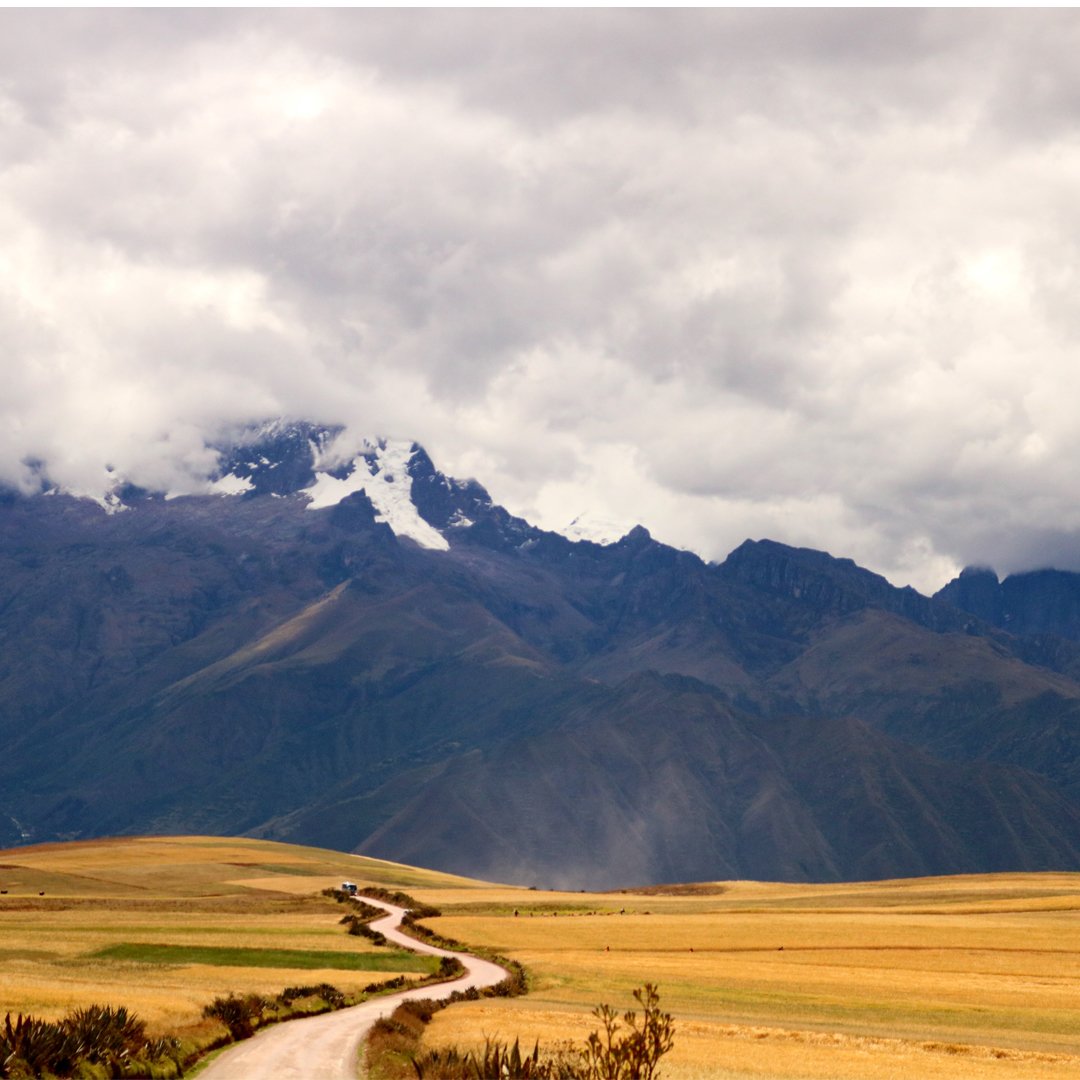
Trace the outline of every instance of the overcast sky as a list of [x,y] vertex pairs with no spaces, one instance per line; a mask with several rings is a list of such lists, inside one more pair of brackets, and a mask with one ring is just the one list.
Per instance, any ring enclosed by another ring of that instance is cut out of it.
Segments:
[[44,460],[53,479],[77,490],[101,489],[109,466],[143,484],[181,490],[212,465],[203,442],[225,423],[281,415],[344,423],[354,432],[417,438],[448,474],[477,477],[507,508],[549,528],[583,513],[647,526],[656,537],[719,560],[747,536],[822,548],[929,591],[971,562],[1011,571],[1052,564],[1080,570],[1080,15],[1070,11],[550,11],[38,12],[0,11],[0,477],[19,483],[29,460]]

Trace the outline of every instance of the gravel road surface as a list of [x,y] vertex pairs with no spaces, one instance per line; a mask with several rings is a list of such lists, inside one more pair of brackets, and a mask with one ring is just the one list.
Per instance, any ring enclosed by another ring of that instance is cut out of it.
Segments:
[[355,1080],[358,1076],[358,1054],[361,1041],[375,1020],[390,1014],[403,1000],[424,998],[443,1000],[454,992],[494,985],[506,977],[508,972],[496,964],[461,953],[454,953],[419,941],[397,930],[406,909],[365,897],[364,902],[384,909],[388,914],[370,925],[393,943],[416,952],[441,957],[457,957],[466,969],[465,974],[454,981],[405,991],[377,998],[356,1006],[311,1018],[276,1024],[227,1049],[199,1074],[199,1080]]

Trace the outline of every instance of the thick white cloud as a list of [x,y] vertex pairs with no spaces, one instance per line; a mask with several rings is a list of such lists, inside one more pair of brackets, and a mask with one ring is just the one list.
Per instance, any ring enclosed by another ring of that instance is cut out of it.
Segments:
[[658,537],[719,559],[747,535],[821,547],[928,590],[970,561],[1016,570],[1049,563],[1080,569],[1080,511],[1071,464],[1078,456],[1080,205],[1077,201],[1080,19],[1074,12],[912,11],[352,11],[302,12],[0,12],[0,477],[20,483],[28,460],[44,460],[54,480],[88,493],[106,484],[108,467],[150,486],[189,487],[208,467],[204,438],[229,422],[287,413],[422,440],[447,472],[476,476],[513,510],[555,527],[584,512],[648,525]]

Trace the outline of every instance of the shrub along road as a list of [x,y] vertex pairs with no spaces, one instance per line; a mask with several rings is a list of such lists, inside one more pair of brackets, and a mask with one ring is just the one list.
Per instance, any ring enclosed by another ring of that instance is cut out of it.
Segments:
[[453,981],[387,995],[341,1011],[275,1025],[259,1032],[252,1038],[229,1048],[199,1074],[201,1080],[308,1080],[316,1076],[323,1080],[357,1080],[359,1044],[375,1021],[390,1014],[403,1000],[416,999],[444,1000],[456,992],[493,986],[510,974],[499,965],[466,954],[452,952],[418,941],[397,929],[407,911],[403,908],[365,897],[363,902],[387,910],[387,916],[372,923],[372,929],[381,933],[391,942],[419,953],[440,957],[455,957],[465,966],[465,974]]

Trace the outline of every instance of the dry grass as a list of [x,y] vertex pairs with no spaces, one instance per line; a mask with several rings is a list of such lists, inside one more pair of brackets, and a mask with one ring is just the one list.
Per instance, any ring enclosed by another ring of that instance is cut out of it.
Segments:
[[337,922],[343,909],[316,894],[345,878],[403,889],[447,912],[432,924],[450,937],[494,948],[525,963],[533,990],[525,999],[465,1002],[437,1014],[426,1036],[427,1045],[482,1044],[485,1035],[545,1044],[581,1040],[595,1025],[588,1011],[600,1001],[627,1008],[631,990],[646,980],[660,984],[663,1006],[676,1016],[676,1046],[663,1071],[668,1080],[861,1077],[871,1080],[900,1077],[1049,1080],[1080,1075],[1080,874],[1000,875],[825,886],[729,883],[635,894],[553,893],[503,887],[321,850],[244,840],[173,838],[94,842],[0,851],[0,987],[0,1009],[56,1016],[88,1002],[125,1003],[161,1029],[185,1025],[193,1031],[204,1003],[227,991],[272,993],[287,985],[326,981],[350,991],[394,973],[143,964],[106,960],[91,954],[118,943],[348,951],[371,949],[365,939],[347,936]]
[[310,968],[151,964],[102,958],[93,954],[120,944],[156,944],[355,953],[376,950],[366,939],[347,935],[339,924],[342,907],[318,895],[321,889],[348,879],[371,884],[448,885],[466,889],[470,883],[462,879],[316,849],[253,841],[205,838],[140,838],[21,848],[0,853],[0,939],[0,1012],[30,1012],[46,1018],[56,1018],[76,1007],[98,1002],[128,1005],[158,1032],[197,1023],[204,1004],[229,991],[273,994],[288,985],[330,982],[349,994],[399,973]]
[[[866,1080],[895,1080],[900,1077],[933,1080],[979,1078],[1007,1080],[1061,1080],[1076,1076],[1077,1059],[1068,1055],[951,1043],[779,1028],[762,1025],[738,1025],[709,1021],[677,1019],[675,1049],[662,1063],[664,1080],[751,1080],[859,1078]],[[578,1045],[596,1022],[585,1012],[557,1009],[527,999],[523,1001],[466,1003],[436,1015],[425,1036],[425,1046],[481,1046],[487,1036],[514,1033],[528,1049],[538,1039],[542,1047],[563,1044]]]
[[546,1043],[582,1039],[594,1026],[588,1009],[600,1000],[627,1007],[632,988],[647,980],[660,984],[663,1006],[677,1016],[676,1047],[664,1071],[671,1080],[692,1077],[1062,1077],[1080,1073],[1080,874],[966,877],[839,886],[796,886],[731,883],[721,888],[601,895],[435,889],[423,895],[448,913],[434,924],[446,935],[492,947],[525,963],[533,978],[531,995],[523,1001],[469,1003],[437,1016],[426,1040],[433,1046],[482,1042],[485,1035]]

